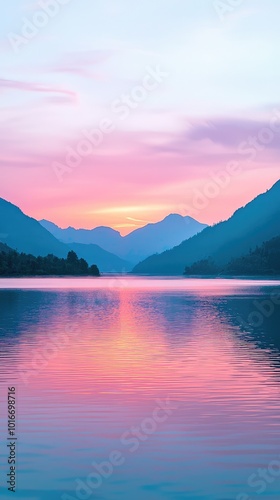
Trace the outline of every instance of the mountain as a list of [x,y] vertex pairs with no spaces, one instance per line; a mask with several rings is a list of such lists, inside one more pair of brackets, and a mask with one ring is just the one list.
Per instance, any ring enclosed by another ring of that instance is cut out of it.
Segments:
[[68,227],[67,229],[61,229],[60,227],[53,223],[44,219],[40,221],[41,225],[51,233],[58,239],[63,242],[69,244],[69,243],[92,244],[98,245],[104,249],[110,252],[113,247],[116,254],[122,243],[122,237],[119,232],[116,231],[109,227],[105,227],[101,226],[91,230],[83,229],[76,229],[72,227]]
[[0,241],[6,244],[17,251],[38,256],[45,256],[51,253],[59,257],[67,257],[68,250],[66,246],[55,238],[52,234],[42,227],[40,223],[34,219],[26,215],[16,206],[1,198],[0,199]]
[[116,255],[135,264],[150,255],[157,252],[159,253],[169,249],[200,232],[207,226],[202,224],[190,217],[186,217],[176,214],[171,214],[158,223],[152,223],[138,229],[123,237],[116,231],[108,227],[99,227],[90,230],[69,228],[65,229],[60,228],[51,222],[44,220],[40,221],[43,227],[52,233],[56,238],[65,243],[97,244],[105,250],[109,251],[113,248]]
[[[13,249],[9,248],[6,244],[0,242],[0,253],[5,252],[3,253],[7,253],[11,251]],[[1,238],[1,234],[0,236]]]
[[96,264],[102,272],[109,273],[122,272],[126,272],[130,271],[133,267],[131,263],[120,258],[114,254],[108,252],[97,245],[91,244],[86,244],[72,243],[67,246],[76,253],[80,258],[84,258],[88,263],[89,265]]
[[222,265],[230,261],[231,259],[239,257],[248,252],[253,248],[274,237],[280,235],[280,180],[272,188],[265,193],[260,195],[245,206],[236,211],[230,219],[205,229],[199,234],[175,247],[171,250],[165,252],[159,255],[154,255],[139,263],[132,271],[136,274],[167,275],[182,275],[186,266],[190,266],[195,262],[211,257],[213,261]]
[[171,214],[158,223],[152,223],[136,230],[135,230],[124,238],[124,245],[126,258],[131,261],[138,262],[142,259],[154,253],[159,253],[172,248],[176,245],[200,232],[208,226],[203,224],[188,216],[184,217],[177,214]]
[[66,258],[68,253],[71,249],[75,251],[79,258],[83,258],[87,261],[89,265],[96,264],[101,272],[121,272],[125,270],[131,270],[132,265],[129,263],[95,245],[78,245],[73,248],[60,241],[37,221],[26,215],[16,206],[0,198],[0,250],[3,249],[2,244],[5,244],[21,253],[30,254],[36,257],[40,256],[44,257],[51,254],[61,258]]
[[252,251],[248,254],[238,258],[234,259],[227,265],[226,270],[227,274],[246,275],[280,275],[280,236],[279,236],[265,242],[259,247]]
[[231,260],[228,264],[222,266],[215,262],[210,258],[199,261],[185,268],[185,275],[191,276],[220,275],[253,276],[280,276],[280,235],[266,242],[252,250],[247,254]]

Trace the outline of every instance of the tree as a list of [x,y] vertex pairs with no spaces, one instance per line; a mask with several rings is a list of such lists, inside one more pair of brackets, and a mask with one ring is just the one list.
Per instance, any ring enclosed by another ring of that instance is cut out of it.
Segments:
[[68,252],[67,258],[67,262],[71,264],[72,265],[74,265],[78,263],[78,258],[77,254],[73,251],[72,250]]
[[37,257],[14,251],[5,252],[5,249],[0,250],[0,276],[48,276],[52,275],[73,276],[101,276],[98,268],[95,264],[89,268],[88,263],[83,259],[78,259],[77,254],[71,250],[68,254],[67,259],[62,259],[50,254],[45,257]]

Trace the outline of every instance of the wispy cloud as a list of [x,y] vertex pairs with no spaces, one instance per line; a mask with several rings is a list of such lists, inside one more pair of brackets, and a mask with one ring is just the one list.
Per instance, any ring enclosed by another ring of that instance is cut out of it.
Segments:
[[150,223],[152,221],[140,219],[136,219],[131,217],[126,217],[126,219],[134,222],[146,223]]
[[172,208],[170,207],[169,207],[165,204],[149,204],[151,205],[133,206],[116,206],[108,208],[102,208],[94,211],[94,213],[99,214],[121,213],[134,212],[151,212],[155,211],[156,212],[165,209]]
[[113,55],[118,51],[116,50],[91,50],[89,51],[84,51],[68,53],[64,54],[58,62],[51,69],[56,72],[64,73],[68,73],[84,77],[94,77],[98,79],[102,79],[102,73],[97,69],[114,56]]
[[[194,141],[201,141],[208,139],[214,143],[227,147],[236,147],[249,136],[252,136],[256,134],[262,129],[268,127],[270,118],[269,115],[267,120],[263,119],[262,120],[258,119],[230,118],[216,119],[214,118],[200,124],[194,125],[186,134],[188,138]],[[276,141],[272,141],[270,147],[275,148]],[[278,146],[279,144],[279,136],[278,138]]]
[[77,98],[77,94],[73,91],[57,87],[48,86],[35,83],[31,82],[21,81],[6,79],[0,79],[0,91],[9,91],[13,90],[16,91],[31,92],[49,94],[53,94],[62,95],[70,101],[75,102]]

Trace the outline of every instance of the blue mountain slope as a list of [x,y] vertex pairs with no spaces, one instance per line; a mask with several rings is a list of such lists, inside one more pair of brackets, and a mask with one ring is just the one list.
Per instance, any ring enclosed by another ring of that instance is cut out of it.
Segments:
[[200,232],[207,226],[202,224],[190,217],[186,217],[176,214],[171,214],[159,222],[149,224],[133,231],[129,234],[123,237],[116,231],[109,227],[98,227],[90,230],[82,229],[75,229],[71,227],[64,229],[60,228],[51,222],[44,220],[40,221],[42,225],[53,234],[56,238],[65,243],[71,243],[96,244],[108,251],[113,251],[118,256],[135,264],[150,255],[156,252],[162,252],[167,249],[170,249],[187,239]]
[[205,229],[201,233],[186,241],[174,248],[159,255],[153,255],[137,265],[132,271],[137,274],[168,275],[180,275],[183,273],[185,266],[189,266],[195,262],[210,256],[217,262],[222,264],[227,262],[231,259],[246,253],[252,248],[280,234],[280,180],[272,188],[265,193],[260,195],[244,207],[236,211],[231,218],[226,221]]

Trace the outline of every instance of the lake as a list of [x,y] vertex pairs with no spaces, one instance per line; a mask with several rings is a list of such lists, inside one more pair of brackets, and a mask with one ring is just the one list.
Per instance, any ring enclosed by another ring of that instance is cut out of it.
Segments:
[[[1,498],[35,500],[77,499],[132,500],[219,500],[280,499],[280,282],[252,280],[210,280],[138,278],[122,276],[93,279],[48,278],[40,279],[0,279],[0,362]],[[7,491],[7,390],[12,386],[16,387],[17,483],[16,495]]]

